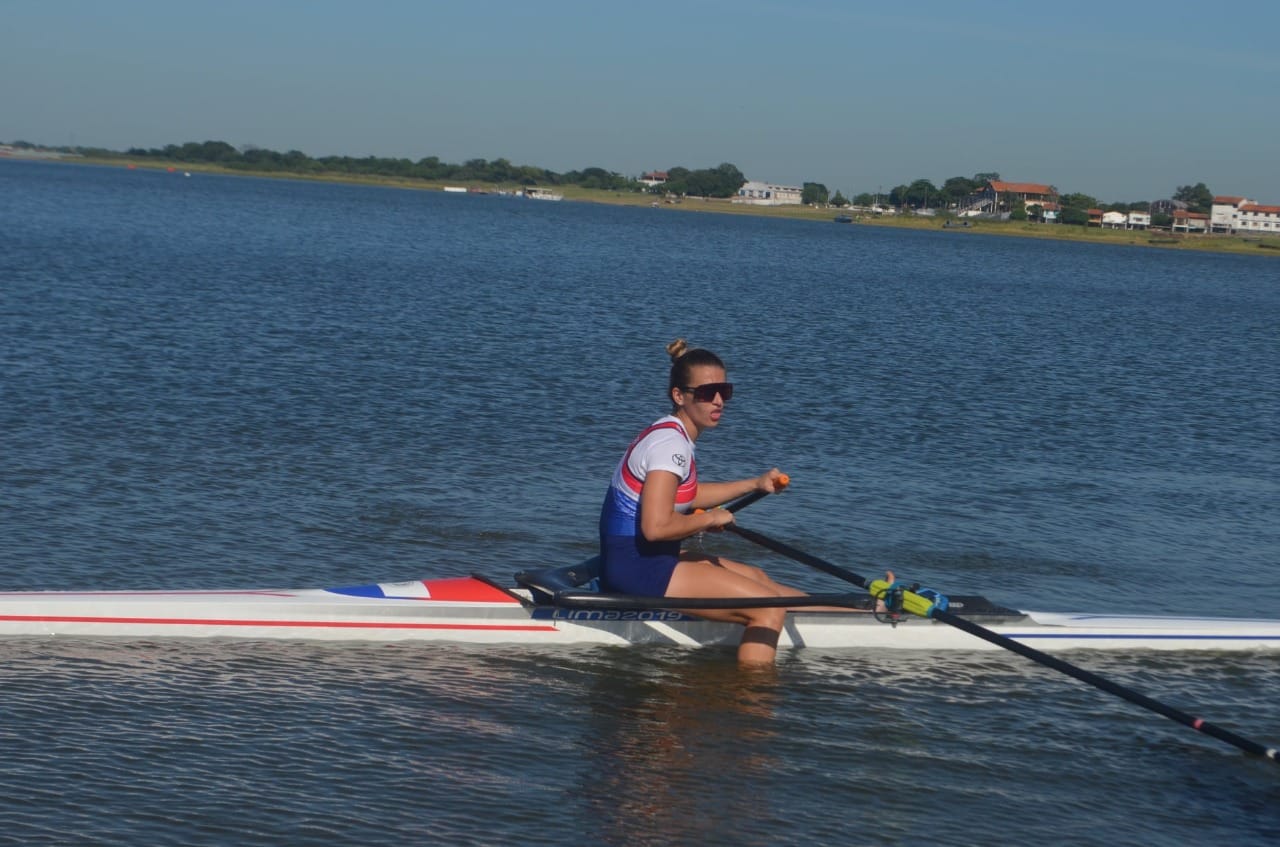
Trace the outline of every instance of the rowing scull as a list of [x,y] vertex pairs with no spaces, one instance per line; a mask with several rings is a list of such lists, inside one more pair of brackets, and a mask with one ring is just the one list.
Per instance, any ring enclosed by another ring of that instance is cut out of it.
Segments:
[[[530,581],[508,587],[479,576],[320,589],[153,591],[89,591],[0,592],[0,636],[80,636],[143,639],[162,637],[450,642],[535,645],[607,644],[736,645],[742,633],[736,625],[705,621],[677,609],[567,606],[530,587]],[[1051,653],[1063,650],[1190,650],[1245,651],[1280,648],[1280,620],[1039,612],[1003,608],[978,597],[953,597],[951,610],[993,631]],[[956,628],[922,618],[905,617],[889,625],[866,611],[797,611],[790,612],[779,646],[790,647],[943,650],[999,649]]]

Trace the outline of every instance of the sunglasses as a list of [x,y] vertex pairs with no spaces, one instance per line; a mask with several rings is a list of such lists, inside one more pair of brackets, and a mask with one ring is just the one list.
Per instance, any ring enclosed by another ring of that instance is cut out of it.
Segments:
[[692,393],[694,401],[707,403],[713,402],[717,394],[721,397],[723,402],[727,403],[732,399],[734,387],[730,382],[717,382],[694,386],[683,386],[680,390]]

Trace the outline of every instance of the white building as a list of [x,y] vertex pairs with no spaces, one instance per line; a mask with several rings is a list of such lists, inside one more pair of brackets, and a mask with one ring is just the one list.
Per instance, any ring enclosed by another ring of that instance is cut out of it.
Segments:
[[1109,211],[1101,214],[1100,225],[1104,228],[1133,230],[1134,229],[1148,229],[1151,224],[1151,216],[1150,212],[1136,211],[1121,212],[1115,211]]
[[1246,202],[1241,204],[1238,211],[1239,215],[1237,231],[1242,232],[1273,234],[1280,235],[1280,206]]
[[1107,211],[1102,215],[1101,224],[1102,228],[1123,229],[1127,227],[1128,217],[1126,213],[1115,211]]
[[739,190],[737,195],[731,202],[758,205],[801,205],[803,189],[799,187],[777,185],[756,181],[747,181]]
[[1185,210],[1178,210],[1172,214],[1171,232],[1196,233],[1201,234],[1209,232],[1209,215]]
[[1254,202],[1246,198],[1235,196],[1215,196],[1211,207],[1210,222],[1211,231],[1215,233],[1234,233],[1239,226],[1240,206]]

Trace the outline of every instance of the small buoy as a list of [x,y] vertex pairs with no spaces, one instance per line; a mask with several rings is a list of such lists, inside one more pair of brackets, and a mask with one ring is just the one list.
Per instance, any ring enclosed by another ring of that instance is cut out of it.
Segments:
[[184,172],[184,177],[191,177],[191,173],[189,172]]

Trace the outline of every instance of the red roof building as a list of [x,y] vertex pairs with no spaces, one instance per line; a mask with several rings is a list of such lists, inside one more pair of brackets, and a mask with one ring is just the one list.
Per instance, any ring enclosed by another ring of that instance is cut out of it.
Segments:
[[990,180],[980,189],[966,199],[964,211],[993,214],[1000,214],[1010,212],[1019,205],[1039,205],[1043,208],[1046,203],[1057,203],[1059,198],[1057,190],[1051,185],[1023,182],[1015,182],[999,180]]

